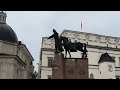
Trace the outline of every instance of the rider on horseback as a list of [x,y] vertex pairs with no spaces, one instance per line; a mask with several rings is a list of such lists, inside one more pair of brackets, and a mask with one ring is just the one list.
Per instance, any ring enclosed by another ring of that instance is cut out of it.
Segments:
[[55,39],[55,49],[56,51],[54,52],[58,53],[58,49],[61,53],[62,52],[64,51],[62,47],[62,43],[61,43],[59,35],[54,28],[53,31],[54,34],[49,37],[48,38],[48,39],[53,38]]

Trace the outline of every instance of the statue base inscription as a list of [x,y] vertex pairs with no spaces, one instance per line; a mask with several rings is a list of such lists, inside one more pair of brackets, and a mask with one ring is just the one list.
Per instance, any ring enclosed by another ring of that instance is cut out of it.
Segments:
[[64,55],[61,53],[55,53],[54,58],[52,72],[52,78],[55,79],[87,79],[89,78],[88,71],[88,59],[86,58],[87,59],[77,58],[64,58]]

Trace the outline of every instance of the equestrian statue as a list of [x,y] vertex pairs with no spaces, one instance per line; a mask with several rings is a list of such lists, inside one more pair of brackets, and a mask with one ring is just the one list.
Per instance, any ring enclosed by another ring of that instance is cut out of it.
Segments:
[[[65,48],[65,59],[67,55],[67,51],[68,52],[70,57],[68,58],[72,57],[71,56],[70,52],[77,52],[77,50],[81,51],[82,53],[82,58],[87,58],[87,52],[88,52],[86,48],[86,44],[84,43],[78,42],[74,42],[74,43],[66,37],[60,36],[59,35],[56,31],[57,30],[53,29],[53,36],[52,34],[49,38],[48,36],[48,39],[53,38],[55,39],[55,53],[62,53],[64,51]],[[63,48],[64,46],[64,49]]]

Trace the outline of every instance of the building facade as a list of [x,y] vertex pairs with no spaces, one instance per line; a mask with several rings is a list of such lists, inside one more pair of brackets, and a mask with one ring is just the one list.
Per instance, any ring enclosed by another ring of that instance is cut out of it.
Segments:
[[[85,43],[87,44],[88,55],[89,73],[89,78],[100,79],[119,79],[120,77],[120,38],[118,37],[107,36],[95,34],[83,32],[74,31],[70,30],[63,30],[63,33],[62,31],[61,36],[64,36],[69,38],[70,40],[71,38],[71,42],[76,42],[74,41]],[[52,79],[52,67],[51,67],[53,59],[54,59],[54,39],[47,39],[47,37],[43,37],[42,39],[42,43],[40,56],[39,73],[39,79]],[[71,52],[72,59],[73,58],[81,58],[81,56],[82,56],[80,51],[76,52]],[[66,56],[69,57],[69,54]]]
[[25,44],[23,44],[20,40],[19,42],[17,36],[13,30],[10,26],[6,24],[6,17],[7,17],[6,13],[2,11],[1,13],[0,11],[0,79],[32,79],[33,77],[33,73],[34,69],[33,62],[34,60],[32,56],[27,48]]

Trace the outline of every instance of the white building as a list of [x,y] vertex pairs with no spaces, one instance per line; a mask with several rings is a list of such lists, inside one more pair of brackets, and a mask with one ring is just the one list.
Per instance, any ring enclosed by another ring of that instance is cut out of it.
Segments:
[[4,12],[0,12],[0,79],[32,79],[33,77],[33,72],[34,68],[33,63],[34,60],[32,56],[26,46],[20,41],[18,41],[18,39],[15,33],[12,28],[8,25],[6,23],[6,13]]
[[[113,79],[120,78],[120,37],[117,37],[107,36],[95,34],[83,32],[74,31],[70,30],[63,30],[63,33],[62,31],[61,35],[69,38],[73,42],[75,42],[76,39],[78,43],[79,42],[86,43],[87,45],[88,55],[89,73],[89,78],[100,79]],[[52,77],[52,71],[51,64],[54,57],[54,39],[47,39],[47,37],[43,37],[42,40],[42,44],[40,58],[39,71],[39,78],[42,79],[47,79]],[[81,52],[79,51],[77,52],[71,52],[72,59],[73,58],[81,58]],[[67,58],[69,55],[68,53],[68,55]]]

